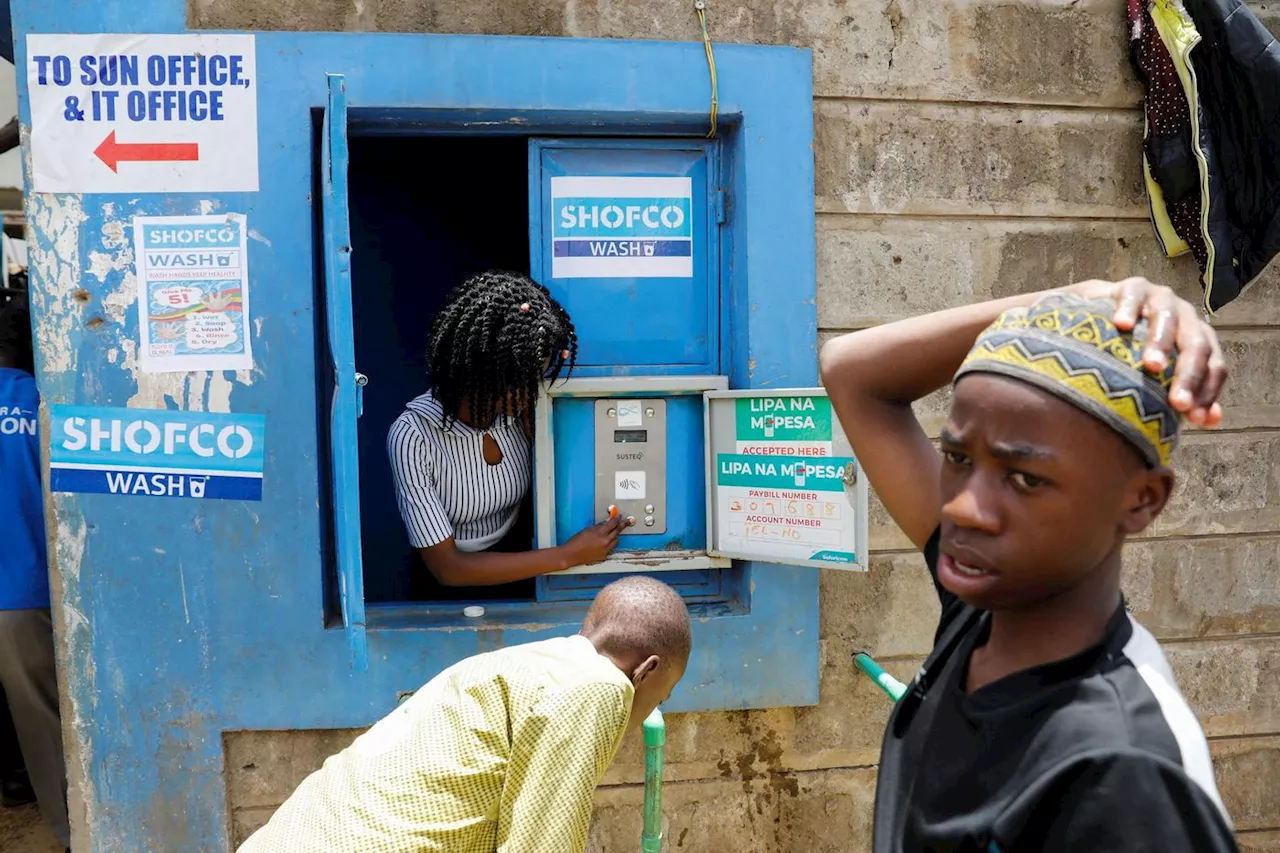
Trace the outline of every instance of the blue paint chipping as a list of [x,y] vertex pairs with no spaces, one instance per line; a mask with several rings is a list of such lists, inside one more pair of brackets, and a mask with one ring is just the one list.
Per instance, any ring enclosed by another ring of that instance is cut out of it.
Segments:
[[[664,145],[696,183],[694,229],[726,221],[701,255],[693,234],[692,262],[716,263],[722,287],[713,304],[689,303],[675,361],[621,354],[644,372],[727,373],[732,388],[814,385],[817,378],[810,54],[787,47],[717,46],[722,138],[706,142],[705,58],[701,44],[417,35],[263,33],[256,35],[260,192],[27,197],[40,383],[46,405],[123,409],[141,394],[135,367],[123,354],[138,335],[136,305],[117,315],[100,308],[118,303],[132,280],[124,265],[90,276],[91,253],[113,259],[132,249],[132,217],[229,212],[245,214],[259,236],[248,243],[255,369],[250,384],[232,374],[189,377],[164,386],[177,409],[210,409],[218,382],[229,383],[231,416],[261,415],[269,438],[261,458],[260,501],[210,493],[229,470],[210,470],[204,499],[82,492],[53,494],[59,525],[54,534],[64,615],[58,624],[76,754],[85,777],[91,849],[226,850],[228,820],[223,786],[223,731],[364,727],[394,708],[398,693],[412,690],[453,662],[487,648],[572,633],[590,596],[585,587],[559,601],[493,606],[479,628],[445,605],[430,612],[364,607],[358,522],[350,528],[354,439],[361,427],[349,311],[351,288],[344,168],[346,134],[520,134],[547,142],[529,155],[566,163],[600,157],[601,143],[624,143],[648,157]],[[728,611],[701,607],[710,575],[691,579],[696,653],[666,712],[814,704],[818,697],[818,573],[812,569],[746,564],[718,574],[715,596],[740,602]],[[62,4],[13,0],[21,121],[30,124],[24,36],[34,32],[182,32],[187,11],[183,0]],[[684,235],[627,233],[618,245],[655,243]],[[600,363],[614,358],[607,335],[594,336]],[[641,294],[618,308],[620,318],[645,303]]]

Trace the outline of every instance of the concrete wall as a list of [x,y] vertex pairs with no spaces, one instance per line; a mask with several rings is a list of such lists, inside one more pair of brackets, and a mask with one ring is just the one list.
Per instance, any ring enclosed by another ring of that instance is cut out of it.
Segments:
[[[1140,91],[1127,67],[1122,0],[751,0],[735,4],[708,0],[715,39],[806,46],[814,50],[820,324],[823,336],[941,307],[1074,281],[1139,273],[1174,284],[1189,298],[1199,293],[1193,263],[1163,260],[1147,223],[1139,169]],[[1280,851],[1280,285],[1272,272],[1220,316],[1218,326],[1234,368],[1224,431],[1189,435],[1179,460],[1179,495],[1157,529],[1129,549],[1127,591],[1140,618],[1161,638],[1185,692],[1210,736],[1223,792],[1247,851]],[[851,671],[851,651],[866,647],[905,677],[928,650],[937,607],[921,561],[882,511],[871,522],[875,558],[869,575],[826,572],[822,582],[822,699],[818,707],[671,717],[668,747],[667,830],[671,850],[847,851],[868,849],[876,757],[888,702]],[[484,4],[420,0],[190,0],[190,25],[211,28],[419,31],[683,39],[698,37],[691,3],[680,0],[511,0]],[[237,841],[258,824],[322,758],[351,740],[354,732],[229,734],[227,782]],[[592,851],[635,850],[640,833],[642,757],[638,743],[628,743],[599,791]],[[941,396],[921,406],[935,428],[947,402]],[[1254,8],[1280,26],[1280,3],[1252,3]]]

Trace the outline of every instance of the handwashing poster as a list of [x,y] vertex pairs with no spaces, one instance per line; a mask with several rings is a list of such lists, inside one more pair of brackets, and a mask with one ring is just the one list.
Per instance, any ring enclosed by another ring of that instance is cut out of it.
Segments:
[[146,373],[218,370],[244,370],[252,367],[249,331],[249,309],[245,217],[239,213],[203,216],[135,217],[134,226],[141,337],[140,367]]

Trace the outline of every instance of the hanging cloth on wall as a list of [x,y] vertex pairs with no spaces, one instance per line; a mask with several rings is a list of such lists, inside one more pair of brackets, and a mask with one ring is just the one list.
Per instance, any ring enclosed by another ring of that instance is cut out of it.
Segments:
[[1193,126],[1187,94],[1171,54],[1155,25],[1147,0],[1127,0],[1131,59],[1139,77],[1145,85],[1143,166],[1152,221],[1162,247],[1170,258],[1192,251],[1202,269],[1207,259],[1207,243],[1201,230],[1202,184],[1201,154],[1193,146]]
[[1215,161],[1220,179],[1213,180],[1222,197],[1212,200],[1221,210],[1223,241],[1230,241],[1234,263],[1230,280],[1221,264],[1212,296],[1214,310],[1234,298],[1256,278],[1280,252],[1280,43],[1241,0],[1183,0],[1183,4],[1202,40],[1194,52],[1197,89],[1201,103],[1206,104],[1204,127],[1215,142]]
[[1275,126],[1280,104],[1280,46],[1239,0],[1127,0],[1127,19],[1131,61],[1145,87],[1143,165],[1152,222],[1161,245],[1170,258],[1190,252],[1200,268],[1205,310],[1213,314],[1238,296],[1280,251],[1280,166],[1273,152],[1280,151],[1280,127]]

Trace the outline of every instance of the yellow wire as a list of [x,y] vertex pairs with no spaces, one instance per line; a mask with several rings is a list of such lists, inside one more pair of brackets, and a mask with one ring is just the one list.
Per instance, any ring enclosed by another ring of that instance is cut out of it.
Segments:
[[717,131],[718,105],[718,78],[713,49],[708,27],[705,6],[705,2],[695,2],[695,10],[701,26],[710,75],[711,88],[710,129],[706,138],[715,138]]

